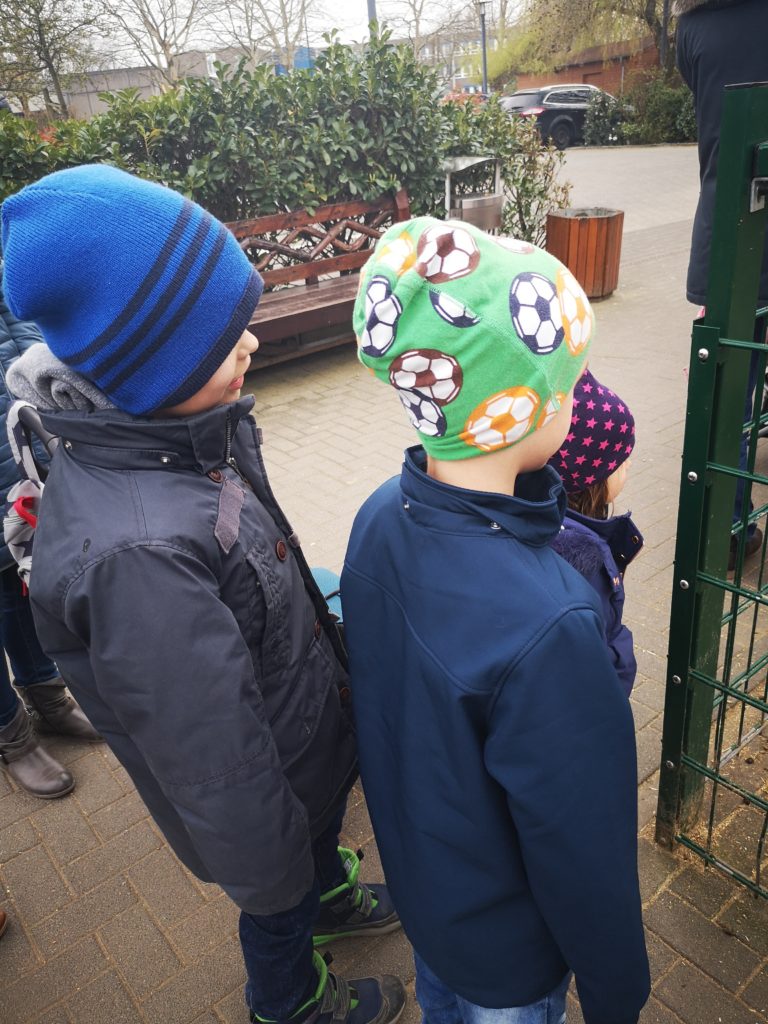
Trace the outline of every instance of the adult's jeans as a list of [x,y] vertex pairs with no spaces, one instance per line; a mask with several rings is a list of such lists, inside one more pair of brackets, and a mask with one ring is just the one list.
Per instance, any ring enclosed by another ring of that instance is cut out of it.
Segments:
[[566,995],[570,979],[569,972],[555,989],[534,1003],[525,1006],[494,1009],[482,1007],[467,1001],[450,990],[430,969],[418,955],[414,953],[416,972],[416,997],[423,1014],[423,1024],[566,1024]]
[[[0,643],[10,663],[16,685],[22,688],[49,681],[58,676],[56,665],[42,650],[34,625],[29,598],[23,592],[15,565],[0,572]],[[12,687],[5,656],[0,653],[0,730],[8,725],[13,719],[18,707],[18,698]]]
[[328,827],[314,842],[315,878],[313,886],[297,906],[281,913],[267,916],[256,916],[242,912],[240,918],[240,939],[247,973],[246,1000],[250,1009],[263,1019],[274,1021],[285,1021],[316,992],[318,978],[313,963],[312,929],[319,910],[321,894],[335,888],[347,880],[338,850],[338,838],[346,807],[344,800]]

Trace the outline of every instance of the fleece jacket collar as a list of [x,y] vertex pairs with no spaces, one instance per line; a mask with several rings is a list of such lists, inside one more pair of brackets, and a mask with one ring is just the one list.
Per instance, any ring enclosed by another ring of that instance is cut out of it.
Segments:
[[566,505],[566,497],[559,475],[548,465],[536,472],[518,476],[515,496],[490,492],[481,492],[452,486],[433,479],[426,473],[426,453],[420,445],[406,450],[401,480],[401,490],[413,520],[430,528],[465,534],[511,536],[527,545],[538,547],[547,546],[560,529]]

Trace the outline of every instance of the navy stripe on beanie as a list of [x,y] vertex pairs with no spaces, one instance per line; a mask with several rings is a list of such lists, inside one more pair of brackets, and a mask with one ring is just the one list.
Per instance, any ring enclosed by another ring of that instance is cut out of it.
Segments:
[[115,349],[97,351],[90,361],[90,365],[78,355],[76,364],[80,367],[88,366],[90,371],[106,384],[112,371],[132,357],[134,362],[140,361],[141,353],[139,349],[145,345],[169,308],[182,291],[189,287],[189,277],[195,261],[203,250],[204,243],[214,221],[208,214],[204,214],[195,226],[193,221],[194,235],[177,246],[177,252],[183,253],[182,260],[170,280],[166,278],[170,270],[167,263],[164,267],[152,267],[156,278],[156,287],[162,289],[158,294],[153,294],[151,300],[146,302],[143,311],[143,318],[119,344]]
[[86,361],[95,355],[105,346],[130,322],[140,309],[161,275],[171,254],[177,246],[194,211],[193,203],[185,201],[178,218],[157,259],[128,304],[123,309],[120,314],[98,337],[75,356],[72,365],[75,366]]
[[90,165],[51,174],[4,201],[2,212],[6,297],[15,315],[37,321],[53,354],[88,378],[120,408],[136,415],[178,404],[198,391],[219,367],[247,327],[264,286],[229,231],[202,208],[169,189],[103,165]]

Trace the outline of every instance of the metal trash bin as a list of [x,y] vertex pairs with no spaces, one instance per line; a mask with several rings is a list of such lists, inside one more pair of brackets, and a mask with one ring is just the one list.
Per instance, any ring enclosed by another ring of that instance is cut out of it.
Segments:
[[[501,165],[497,158],[490,156],[458,156],[447,158],[443,164],[443,170],[446,176],[445,191],[446,214],[449,219],[462,220],[472,224],[485,231],[499,230],[502,225],[504,198],[501,181]],[[488,162],[494,162],[495,168],[493,192],[478,192],[461,195],[453,195],[452,176],[471,167]]]

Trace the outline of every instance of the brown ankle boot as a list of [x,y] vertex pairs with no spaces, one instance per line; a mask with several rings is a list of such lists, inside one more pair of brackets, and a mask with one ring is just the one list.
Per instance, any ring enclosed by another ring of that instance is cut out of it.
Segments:
[[45,683],[37,683],[22,688],[23,699],[38,731],[42,733],[53,733],[90,742],[103,742],[103,738],[93,727],[77,703],[68,693],[64,682],[60,677]]
[[34,730],[32,720],[23,704],[20,701],[16,714],[9,725],[0,730],[0,763],[17,784],[32,795],[45,799],[59,798],[72,791],[75,785],[73,776],[41,747]]

